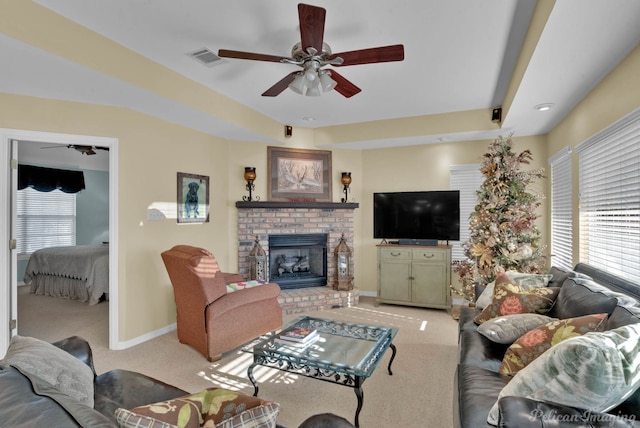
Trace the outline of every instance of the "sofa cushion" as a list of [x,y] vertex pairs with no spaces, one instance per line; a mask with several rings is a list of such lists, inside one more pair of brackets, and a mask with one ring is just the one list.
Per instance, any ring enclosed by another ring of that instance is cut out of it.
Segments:
[[90,408],[94,407],[94,373],[90,367],[70,354],[51,344],[35,338],[16,335],[11,340],[10,345],[2,362],[17,367],[22,371],[36,376],[54,386],[61,392],[76,399]]
[[492,302],[494,292],[496,284],[512,283],[520,286],[522,289],[527,290],[534,288],[546,287],[554,275],[548,274],[540,274],[522,273],[511,270],[497,276],[495,281],[488,284],[487,285],[482,293],[476,300],[476,306],[482,309],[484,308]]
[[640,307],[630,307],[616,306],[609,317],[607,321],[606,326],[603,330],[611,330],[622,326],[636,323],[640,322]]
[[524,313],[526,314],[520,314],[506,315],[488,320],[478,326],[477,331],[484,336],[494,342],[504,344],[511,344],[527,332],[535,328],[554,320],[554,318],[540,314]]
[[263,428],[275,427],[279,408],[277,403],[264,401],[256,397],[245,395],[238,392],[220,388],[209,388],[198,393],[187,395],[171,400],[140,406],[129,410],[121,408],[116,410],[116,418],[121,428],[133,428],[146,427],[171,428],[175,426],[183,428],[196,428],[202,426],[222,428],[248,427]]
[[546,287],[523,290],[520,286],[513,284],[496,284],[492,303],[485,307],[479,315],[473,320],[478,324],[499,316],[523,313],[535,313],[546,314],[553,305],[560,289],[555,287]]
[[[490,370],[468,365],[459,364],[456,369],[454,382],[455,396],[453,407],[454,427],[477,428],[486,428],[491,426],[487,423],[488,413],[500,392],[507,384],[511,378]],[[416,426],[434,427],[443,425],[436,421],[429,423],[423,422],[422,426],[419,422]]]
[[612,292],[604,286],[598,284],[592,280],[584,278],[568,278],[563,284],[556,300],[556,303],[548,315],[556,318],[563,319],[572,318],[597,313],[604,313],[611,314],[618,302],[616,298],[611,295]]
[[496,343],[493,342],[484,336],[472,330],[464,330],[460,332],[459,343],[459,353],[458,362],[461,364],[472,365],[496,372],[498,372],[504,354],[509,345]]
[[556,287],[561,287],[565,280],[568,278],[576,277],[577,273],[571,270],[567,270],[554,266],[552,266],[548,272],[552,277],[547,286]]
[[[504,396],[519,396],[576,407],[598,412],[605,412],[615,407],[636,391],[640,385],[640,365],[636,364],[640,356],[640,324],[632,324],[609,331],[585,333],[585,335],[568,339],[553,347],[516,374],[500,393],[498,399]],[[498,418],[498,406],[497,401],[491,409],[487,421],[495,426]]]
[[97,376],[95,384],[95,409],[112,420],[115,425],[116,421],[115,412],[117,408],[131,408],[151,403],[169,400],[186,395],[188,392],[140,373],[121,369],[114,369]]
[[569,338],[579,336],[589,332],[603,330],[607,319],[607,314],[595,314],[575,318],[560,320],[555,320],[533,329],[527,332],[508,348],[505,354],[498,372],[508,375],[513,375],[525,367],[553,346]]

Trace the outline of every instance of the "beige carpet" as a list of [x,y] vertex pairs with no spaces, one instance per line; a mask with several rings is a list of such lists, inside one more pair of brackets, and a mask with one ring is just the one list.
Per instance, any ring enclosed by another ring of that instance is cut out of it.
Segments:
[[[313,313],[327,318],[371,324],[396,326],[400,329],[394,343],[397,347],[397,354],[392,367],[393,375],[389,376],[386,369],[391,353],[387,352],[372,377],[363,382],[364,402],[359,424],[363,428],[394,427],[419,428],[452,426],[452,407],[453,379],[457,358],[457,323],[447,311],[388,305],[375,306],[373,298],[361,297],[359,306]],[[251,355],[236,351],[225,354],[220,362],[211,363],[187,345],[179,344],[174,331],[124,351],[108,351],[108,303],[91,306],[73,301],[29,294],[26,287],[19,287],[19,334],[54,341],[73,335],[84,337],[91,343],[97,372],[101,373],[116,367],[141,372],[191,392],[214,386],[224,387],[252,394],[253,388],[245,372],[251,362]],[[282,405],[279,423],[290,428],[294,428],[310,415],[323,412],[333,412],[353,422],[357,401],[354,391],[350,388],[258,366],[253,372],[259,382],[259,397],[276,401]]]

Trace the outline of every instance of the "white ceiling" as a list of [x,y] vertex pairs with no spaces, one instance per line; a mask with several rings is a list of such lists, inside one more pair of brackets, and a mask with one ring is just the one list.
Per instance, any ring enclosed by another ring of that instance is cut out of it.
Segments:
[[[232,1],[190,0],[34,0],[40,4],[124,46],[284,124],[308,128],[501,107],[536,4],[548,4],[547,0],[410,0],[399,2],[383,0],[317,0],[310,3],[327,9],[324,40],[337,52],[403,43],[405,50],[405,61],[342,67],[339,73],[363,90],[349,100],[334,91],[316,98],[300,96],[288,90],[273,98],[259,95],[297,67],[278,63],[228,59],[208,68],[185,54],[204,47],[216,52],[221,48],[289,57],[292,46],[300,40],[296,0],[238,0]],[[445,137],[448,141],[492,138],[506,132],[521,136],[547,133],[610,71],[640,42],[640,0],[556,0],[508,111],[503,114],[502,130],[469,130],[397,140],[357,141],[341,146],[363,148],[429,143]],[[124,106],[226,138],[268,142],[267,138],[108,76],[0,34],[0,55],[15,61],[3,67],[0,91],[5,92]],[[534,110],[534,105],[554,102],[554,108],[544,113]]]

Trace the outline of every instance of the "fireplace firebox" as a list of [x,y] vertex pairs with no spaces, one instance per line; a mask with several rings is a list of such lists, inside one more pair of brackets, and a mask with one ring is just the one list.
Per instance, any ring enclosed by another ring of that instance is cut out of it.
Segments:
[[319,234],[295,234],[269,235],[268,239],[269,255],[269,281],[278,283],[281,289],[292,289],[323,286],[327,285],[327,234],[317,233]]

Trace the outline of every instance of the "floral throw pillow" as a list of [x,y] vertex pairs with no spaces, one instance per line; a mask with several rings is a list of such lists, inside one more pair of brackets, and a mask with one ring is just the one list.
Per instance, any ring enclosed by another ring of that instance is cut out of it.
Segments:
[[482,309],[491,303],[495,289],[495,285],[499,284],[510,283],[515,284],[526,290],[534,288],[546,287],[554,275],[548,274],[540,274],[522,273],[511,270],[503,273],[498,273],[495,280],[487,285],[485,289],[476,301],[476,307]]
[[558,287],[548,287],[536,288],[529,290],[523,290],[520,286],[513,284],[496,284],[493,297],[492,302],[483,309],[481,313],[474,318],[475,324],[480,324],[490,319],[500,316],[527,313],[533,313],[546,314],[551,309],[560,290]]
[[142,406],[129,410],[120,408],[116,410],[116,418],[120,428],[157,428],[236,427],[267,428],[275,428],[279,407],[278,403],[265,401],[258,398],[222,388],[210,388],[200,392],[171,400]]
[[531,330],[526,333],[513,343],[507,350],[503,358],[499,371],[500,373],[508,375],[513,375],[525,367],[553,346],[569,338],[580,336],[588,332],[598,332],[603,330],[608,316],[606,313],[602,313],[572,318],[552,321]]

